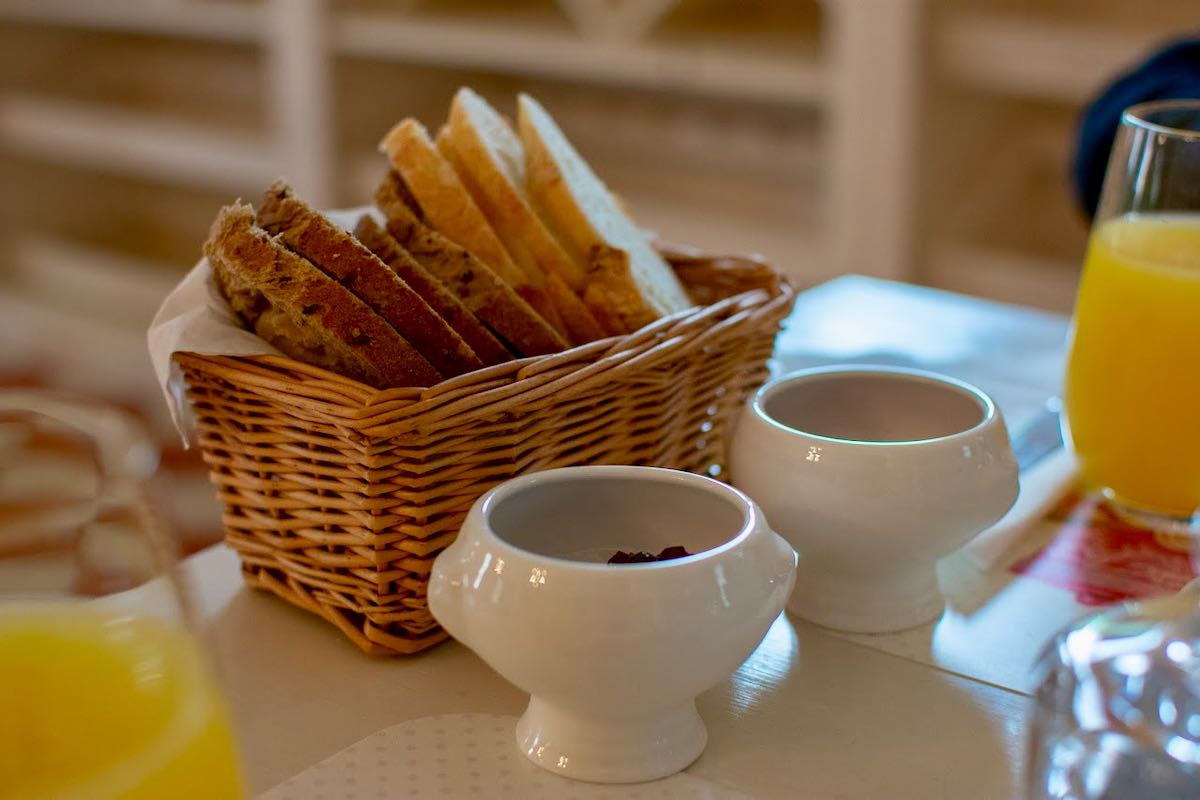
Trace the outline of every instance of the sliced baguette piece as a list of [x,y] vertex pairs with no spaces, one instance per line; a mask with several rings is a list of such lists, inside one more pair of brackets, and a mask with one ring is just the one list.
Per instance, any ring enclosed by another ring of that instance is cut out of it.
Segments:
[[220,210],[204,247],[219,291],[230,303],[231,307],[259,336],[292,358],[325,368],[379,388],[399,386],[425,387],[437,383],[443,376],[392,327],[354,295],[303,258],[289,251],[254,224],[254,211],[248,204],[238,203]]
[[563,335],[568,331],[545,291],[545,279],[539,272],[527,273],[513,261],[452,166],[438,151],[424,126],[409,117],[394,126],[381,142],[380,149],[385,152],[393,169],[402,176],[428,225],[456,244],[468,250],[486,265]]
[[454,377],[483,367],[484,363],[467,343],[410,286],[353,236],[298,199],[285,181],[277,180],[266,192],[257,212],[258,224],[294,252],[308,260],[364,302],[402,335],[445,377]]
[[387,229],[414,259],[447,286],[463,303],[474,314],[513,350],[522,356],[543,355],[564,351],[570,345],[555,329],[484,263],[467,250],[423,223],[418,217],[402,177],[395,171],[390,171],[376,193],[376,202],[387,220]]
[[357,223],[354,232],[355,237],[419,294],[470,346],[484,363],[489,366],[511,360],[514,356],[453,293],[423,267],[369,214],[364,214]]
[[579,344],[626,331],[603,329],[581,298],[587,279],[585,267],[571,259],[530,206],[525,190],[524,152],[520,142],[506,121],[478,94],[465,87],[458,91],[452,104],[448,124],[439,131],[436,141],[439,150],[455,169],[463,183],[513,259],[527,274],[537,273],[545,276],[547,294],[559,313],[574,343]]
[[[533,98],[523,94],[518,97],[518,131],[525,150],[528,187],[535,207],[564,246],[579,261],[589,265],[590,277],[584,301],[603,302],[608,312],[616,315],[630,329],[636,329],[658,318],[695,305],[666,261],[653,248],[647,236],[631,222],[612,195],[566,138],[548,113]],[[626,254],[624,259],[614,258],[611,253],[599,254],[605,248]]]

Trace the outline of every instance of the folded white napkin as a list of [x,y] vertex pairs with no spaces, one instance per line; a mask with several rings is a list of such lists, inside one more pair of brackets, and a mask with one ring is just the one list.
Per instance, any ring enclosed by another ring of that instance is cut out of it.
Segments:
[[146,335],[153,366],[159,383],[163,390],[173,421],[187,445],[190,426],[183,376],[170,357],[176,352],[190,352],[209,355],[249,355],[278,354],[277,350],[241,325],[235,318],[232,311],[212,286],[210,269],[207,260],[201,260],[163,301]]
[[963,554],[980,570],[987,571],[997,566],[1003,558],[1023,537],[1032,525],[1045,516],[1075,484],[1078,478],[1078,465],[1072,453],[1065,447],[1057,450],[1022,473],[1020,477],[1020,492],[1014,505],[1000,521],[981,533],[962,549]]

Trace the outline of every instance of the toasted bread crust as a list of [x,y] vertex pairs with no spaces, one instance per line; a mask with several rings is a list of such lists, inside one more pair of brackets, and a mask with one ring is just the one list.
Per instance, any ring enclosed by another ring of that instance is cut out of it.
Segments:
[[559,352],[568,348],[568,342],[485,264],[468,251],[422,223],[406,201],[402,178],[395,171],[388,173],[376,194],[376,202],[387,219],[387,230],[416,260],[450,289],[483,323],[521,355],[542,355]]
[[411,286],[470,346],[487,366],[511,360],[513,355],[456,296],[406,252],[401,245],[367,213],[359,219],[354,231],[355,237],[384,263]]
[[443,377],[412,345],[359,299],[306,260],[272,240],[266,232],[254,225],[254,211],[249,205],[240,203],[221,209],[204,247],[218,288],[249,327],[288,356],[335,371],[379,388],[398,386],[430,386]]
[[587,256],[591,278],[584,300],[598,317],[604,319],[610,324],[619,325],[627,332],[635,331],[658,318],[660,314],[644,299],[631,275],[630,256],[626,250],[599,243],[592,246]]
[[566,327],[546,293],[544,276],[538,271],[529,272],[514,262],[453,167],[435,147],[423,125],[411,118],[400,121],[382,140],[380,147],[387,155],[392,168],[400,174],[417,202],[428,225],[449,240],[472,253],[524,299],[557,330],[565,336]]
[[445,377],[452,377],[483,367],[483,362],[461,337],[405,282],[351,235],[296,198],[285,182],[279,180],[267,190],[257,213],[258,224],[299,255],[304,257],[356,296],[397,330]]
[[580,297],[557,274],[551,273],[547,277],[547,295],[558,309],[568,332],[568,339],[575,344],[584,344],[620,332],[606,330]]

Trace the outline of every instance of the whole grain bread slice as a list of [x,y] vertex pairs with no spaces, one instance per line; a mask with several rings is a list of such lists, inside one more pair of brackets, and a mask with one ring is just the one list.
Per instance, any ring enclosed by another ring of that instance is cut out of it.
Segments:
[[515,263],[451,165],[436,148],[424,126],[416,120],[408,118],[395,125],[381,142],[380,149],[386,153],[392,168],[400,174],[415,200],[429,226],[453,242],[471,252],[530,305],[559,332],[566,335],[567,329],[546,292],[544,275],[537,271],[528,272]]
[[387,230],[420,264],[441,281],[463,302],[466,307],[516,352],[523,356],[544,355],[563,351],[569,347],[568,342],[485,264],[468,251],[426,225],[417,215],[413,201],[401,176],[390,170],[376,193],[376,202],[387,220]]
[[583,299],[599,306],[602,315],[611,314],[622,320],[628,329],[636,329],[659,317],[694,306],[672,269],[652,246],[647,236],[630,220],[614,197],[572,146],[545,109],[528,95],[520,95],[518,102],[518,131],[525,150],[529,190],[536,209],[575,260],[589,265],[589,283]]
[[526,180],[523,148],[519,139],[501,115],[477,93],[465,87],[458,91],[451,106],[449,120],[436,137],[437,148],[456,170],[464,185],[513,259],[525,272],[543,274],[546,279],[546,293],[558,311],[573,342],[580,344],[624,330],[604,330],[581,298],[587,281],[586,267],[574,261],[549,231],[530,205],[525,188]]
[[470,346],[486,365],[498,364],[512,359],[513,355],[453,293],[423,267],[369,214],[364,214],[355,226],[354,236],[421,296],[441,318],[445,320]]
[[303,258],[282,246],[254,223],[254,211],[248,204],[238,203],[220,210],[204,247],[218,289],[241,319],[262,338],[288,356],[330,370],[379,388],[402,386],[424,387],[437,383],[443,377],[408,341],[360,300]]
[[410,286],[353,236],[298,199],[284,180],[277,180],[266,192],[257,212],[257,223],[294,252],[308,260],[355,295],[399,332],[445,377],[453,377],[485,366],[469,345]]

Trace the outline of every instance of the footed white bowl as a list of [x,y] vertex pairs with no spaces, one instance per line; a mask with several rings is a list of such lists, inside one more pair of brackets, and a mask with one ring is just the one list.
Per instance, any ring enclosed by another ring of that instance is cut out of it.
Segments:
[[[658,468],[597,466],[550,470],[513,479],[484,495],[472,508],[456,542],[435,560],[429,588],[429,609],[451,635],[475,651],[502,676],[532,696],[516,730],[519,748],[537,765],[567,777],[600,782],[638,782],[664,777],[685,768],[701,754],[708,736],[693,699],[733,673],[754,650],[784,606],[795,577],[796,553],[768,528],[759,509],[742,492],[703,476]],[[604,564],[616,550],[657,552],[680,544],[693,555],[670,561],[622,565]]]
[[947,376],[896,367],[846,366],[804,370],[770,380],[750,398],[733,435],[730,458],[730,480],[761,505],[771,526],[799,552],[798,578],[787,608],[791,613],[826,627],[860,633],[879,633],[914,627],[938,617],[945,604],[937,582],[936,562],[1000,519],[1016,501],[1019,475],[1003,420],[991,399],[979,389]]

